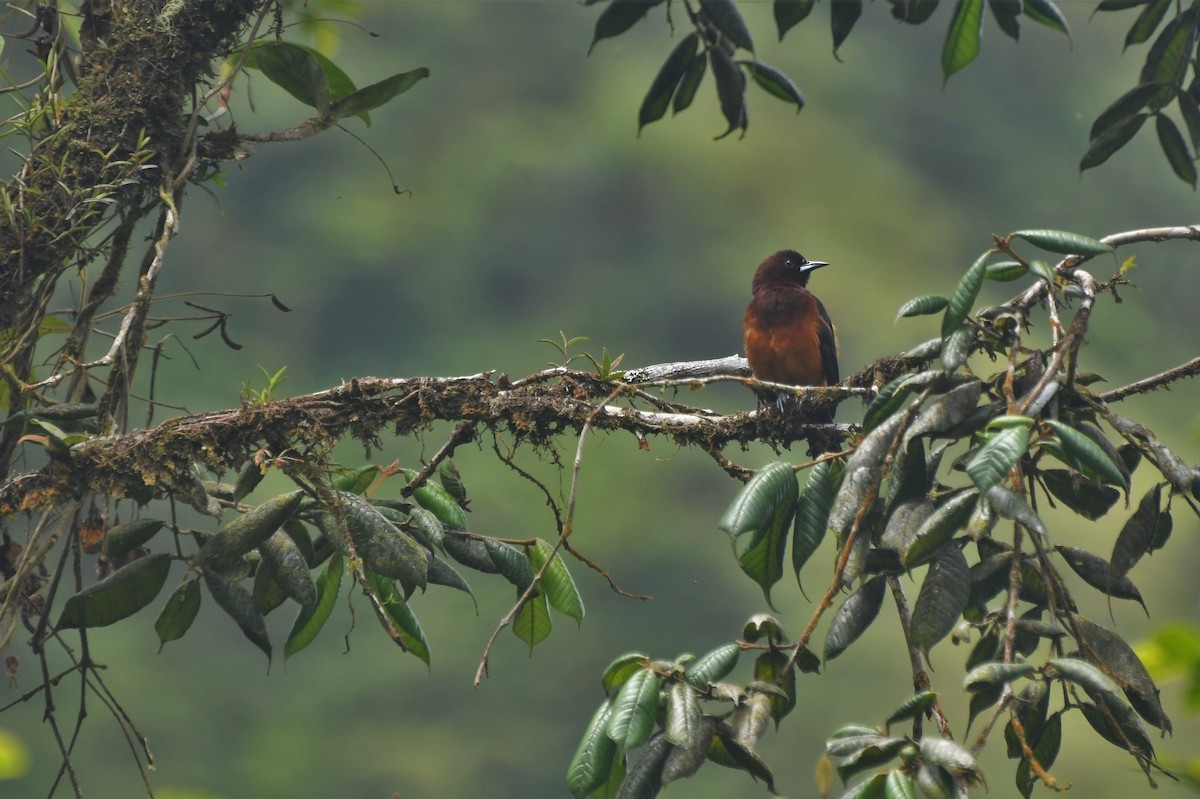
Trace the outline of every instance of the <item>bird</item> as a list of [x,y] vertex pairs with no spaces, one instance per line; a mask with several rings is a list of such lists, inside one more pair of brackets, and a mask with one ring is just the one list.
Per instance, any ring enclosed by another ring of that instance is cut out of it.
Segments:
[[[830,264],[822,261],[810,261],[795,250],[785,249],[770,255],[757,267],[752,284],[753,297],[743,316],[745,354],[754,377],[761,380],[797,386],[829,386],[840,382],[837,332],[823,303],[806,287],[813,272]],[[810,418],[815,423],[833,422],[834,407],[828,406],[813,412]],[[790,408],[793,398],[786,395],[773,395],[774,402],[782,413]],[[812,449],[824,449],[829,442],[809,440]]]

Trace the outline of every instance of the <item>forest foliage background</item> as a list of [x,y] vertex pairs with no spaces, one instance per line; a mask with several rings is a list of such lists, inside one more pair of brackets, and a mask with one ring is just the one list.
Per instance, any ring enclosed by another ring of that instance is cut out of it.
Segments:
[[[234,313],[229,333],[245,348],[230,352],[214,337],[168,345],[158,396],[194,411],[237,405],[242,384],[287,365],[285,394],[315,391],[356,375],[450,375],[497,369],[516,376],[535,370],[556,354],[536,340],[564,333],[592,337],[583,348],[625,354],[625,366],[730,355],[740,350],[740,318],[757,261],[782,246],[834,263],[813,282],[841,331],[843,373],[936,334],[936,320],[892,321],[899,303],[917,294],[946,291],[996,234],[1028,226],[1093,234],[1192,221],[1196,195],[1171,175],[1154,142],[1144,135],[1098,170],[1076,172],[1092,119],[1137,76],[1141,52],[1118,53],[1128,19],[1089,16],[1090,3],[1065,3],[1072,39],[1030,25],[1017,46],[987,23],[981,59],[943,86],[938,57],[943,24],[899,30],[883,10],[871,7],[834,61],[826,26],[811,23],[774,42],[767,3],[740,4],[759,41],[759,56],[792,75],[810,102],[798,116],[761,93],[752,97],[749,135],[712,142],[724,127],[708,87],[691,111],[636,132],[636,107],[662,59],[668,30],[658,12],[628,35],[588,50],[595,11],[567,2],[363,3],[362,29],[342,28],[337,62],[361,83],[424,65],[432,77],[373,115],[373,125],[347,124],[392,168],[401,196],[371,153],[338,131],[303,142],[262,146],[212,198],[193,190],[160,291],[276,292],[296,312],[280,315],[265,300],[202,298]],[[592,574],[576,573],[590,613],[580,631],[564,622],[533,655],[508,635],[492,655],[490,680],[472,690],[470,677],[509,588],[479,580],[480,616],[465,596],[432,593],[413,602],[431,635],[433,670],[393,650],[361,608],[348,655],[340,632],[353,624],[344,607],[313,647],[269,671],[228,620],[208,606],[189,636],[157,653],[152,610],[92,637],[94,656],[115,666],[106,678],[151,739],[163,795],[221,797],[293,795],[564,796],[562,773],[599,695],[599,674],[611,657],[634,648],[667,658],[729,640],[763,603],[759,590],[737,573],[715,521],[738,487],[702,456],[657,442],[641,453],[632,437],[591,438],[573,542],[631,591],[654,593],[650,603],[620,599]],[[1194,356],[1200,273],[1194,246],[1143,245],[1123,304],[1098,303],[1087,355],[1113,386]],[[878,625],[834,670],[800,680],[800,708],[787,736],[761,744],[785,794],[806,795],[824,736],[840,722],[873,721],[863,685],[903,700],[911,690],[907,663],[886,625]],[[1200,621],[1193,577],[1200,560],[1195,518],[1179,513],[1171,560],[1151,558],[1135,574],[1154,619],[1125,602],[1114,608],[1117,630],[1134,638],[1174,619]],[[533,488],[467,447],[455,458],[478,508],[471,524],[495,534],[547,535],[553,522]],[[132,796],[140,782],[114,726],[98,715],[86,728],[77,767],[99,796]],[[1068,748],[1056,768],[1082,796],[1125,796],[1146,790],[1133,761]],[[1128,402],[1130,414],[1187,437],[1171,442],[1189,463],[1197,460],[1195,388],[1188,385]],[[40,707],[32,703],[0,719],[31,751],[32,769],[10,789],[21,796],[42,791],[59,762],[48,737],[37,734]],[[261,79],[252,88],[257,113],[235,112],[242,131],[288,127],[306,114],[295,101]],[[702,798],[753,791],[742,773],[707,769],[703,778],[665,792]],[[1164,757],[1194,755],[1198,719],[1174,711],[1176,736],[1160,745]],[[753,406],[749,392],[726,387],[691,399],[726,411]],[[1057,544],[1116,534],[1054,515]],[[808,604],[793,587],[775,594],[782,619],[806,617]],[[954,675],[965,650],[941,647],[932,665]],[[414,463],[422,451],[394,442],[376,458]],[[751,466],[772,459],[757,449],[738,458]],[[1166,685],[1166,708],[1180,708],[1178,690]],[[426,436],[426,455],[444,438],[440,429]],[[272,618],[272,633],[283,635],[291,619]],[[1185,790],[1163,780],[1163,797]]]

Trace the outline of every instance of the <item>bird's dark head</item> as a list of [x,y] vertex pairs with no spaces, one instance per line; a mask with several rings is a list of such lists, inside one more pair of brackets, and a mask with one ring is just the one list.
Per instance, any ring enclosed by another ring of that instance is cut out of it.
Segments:
[[806,286],[813,271],[829,264],[827,262],[810,261],[794,250],[781,250],[771,255],[760,264],[754,276],[753,287],[755,291],[761,286],[771,284],[790,284]]

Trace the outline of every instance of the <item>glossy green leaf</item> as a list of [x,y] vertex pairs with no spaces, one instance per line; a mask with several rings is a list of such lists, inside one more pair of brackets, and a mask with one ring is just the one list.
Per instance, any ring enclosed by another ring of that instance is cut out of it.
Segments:
[[1169,117],[1159,113],[1156,117],[1156,130],[1161,148],[1177,177],[1190,185],[1195,189],[1197,180],[1197,172],[1192,154],[1178,127]]
[[1026,15],[1037,22],[1069,36],[1069,28],[1065,17],[1056,5],[1050,0],[1024,0],[1024,10]]
[[130,616],[153,601],[165,584],[171,564],[171,556],[166,553],[156,553],[133,561],[67,599],[55,629],[91,628],[107,626]]
[[699,690],[706,690],[709,684],[719,681],[730,673],[737,664],[741,652],[740,648],[735,642],[718,647],[692,662],[685,671],[684,679]]
[[981,447],[966,465],[966,471],[981,493],[985,494],[1007,476],[1011,468],[1017,464],[1028,448],[1029,430],[1023,427],[1015,427],[1002,430]]
[[1112,247],[1098,240],[1074,233],[1055,230],[1037,229],[1015,231],[1010,236],[1024,240],[1036,247],[1053,253],[1067,255],[1072,254],[1095,255],[1107,253],[1112,251]]
[[163,607],[155,623],[155,629],[160,641],[160,652],[165,643],[181,638],[190,628],[198,613],[201,602],[199,579],[190,579],[181,584],[172,594]]
[[661,679],[652,669],[646,668],[633,673],[611,700],[612,711],[607,722],[606,733],[624,752],[640,746],[648,740],[656,725],[656,715],[658,708]]
[[811,12],[815,4],[815,0],[773,0],[773,12],[780,41],[789,30],[805,19]]
[[756,537],[776,522],[779,516],[786,515],[789,519],[794,512],[799,491],[795,474],[789,463],[775,462],[766,465],[757,471],[741,490],[718,522],[718,528],[735,540],[747,533],[754,533]]
[[339,494],[341,502],[340,510],[358,555],[367,569],[382,576],[400,580],[408,592],[414,587],[426,587],[430,552],[386,519],[380,510],[358,495],[343,492]]
[[935,314],[946,308],[949,303],[949,299],[941,295],[931,295],[918,296],[906,302],[897,312],[896,321],[903,318]]
[[598,18],[594,30],[593,39],[588,51],[589,55],[599,41],[620,35],[628,30],[645,16],[652,7],[660,4],[664,0],[611,0],[607,6]]
[[672,748],[661,732],[654,734],[629,768],[616,799],[653,799],[658,796],[663,784],[663,774],[667,758]]
[[909,776],[899,769],[892,769],[886,773],[884,793],[885,799],[918,799],[917,787]]
[[531,654],[534,647],[548,636],[552,630],[552,623],[545,595],[540,593],[528,598],[518,611],[513,621],[513,631],[516,637],[528,644]]
[[931,735],[925,735],[919,743],[921,754],[927,762],[938,765],[949,770],[971,773],[977,770],[977,765],[974,757],[968,749],[954,741]]
[[[466,530],[468,526],[464,511],[452,494],[439,485],[427,482],[411,492],[411,497],[422,507],[432,512],[445,527],[451,530]],[[401,473],[410,484],[417,475],[415,471],[408,469],[402,469]]]
[[922,717],[928,709],[935,704],[938,694],[933,691],[922,691],[908,698],[894,711],[888,717],[883,724],[887,728],[899,722]]
[[968,564],[957,544],[953,542],[948,542],[934,553],[912,612],[911,629],[913,644],[928,657],[930,649],[952,631],[965,609],[970,589],[970,576]]
[[944,80],[966,66],[978,56],[980,45],[984,0],[958,0],[943,46],[941,62]]
[[315,639],[331,614],[336,602],[342,580],[344,563],[342,555],[335,553],[331,557],[316,582],[318,597],[316,605],[311,608],[303,607],[294,622],[285,644],[285,659],[306,647]]
[[1002,261],[988,264],[985,270],[985,279],[1000,282],[1008,282],[1022,278],[1027,274],[1028,270],[1024,264],[1016,261]]
[[437,471],[438,481],[461,507],[465,507],[468,503],[467,492],[457,468],[452,459],[447,459],[442,462]]
[[390,625],[381,617],[380,622],[403,650],[414,655],[424,662],[427,666],[431,666],[431,654],[425,634],[417,618],[392,580],[382,575],[367,571],[366,576],[369,583],[380,603]]
[[537,539],[534,547],[530,549],[529,554],[531,565],[535,573],[549,560],[540,585],[552,608],[581,623],[584,616],[583,602],[571,575],[559,554],[555,553],[552,545],[541,539]]
[[672,101],[672,114],[676,114],[684,110],[691,105],[707,70],[709,60],[701,54],[692,59],[681,81]]
[[965,490],[955,494],[938,505],[916,528],[911,537],[893,542],[898,548],[902,565],[907,569],[912,569],[924,562],[962,529],[973,512],[979,496],[974,490]]
[[522,550],[510,544],[490,538],[485,538],[483,543],[495,566],[501,575],[516,587],[519,592],[524,592],[533,580],[534,573],[530,560]]
[[841,46],[846,40],[862,13],[863,7],[862,0],[840,0],[831,4],[830,10],[831,16],[831,29],[833,41],[833,52],[836,58]]
[[986,268],[986,261],[991,253],[985,253],[970,267],[959,281],[951,295],[943,319],[941,331],[944,339],[958,330],[971,311],[982,285]]
[[1074,461],[1073,465],[1086,473],[1090,473],[1105,481],[1128,489],[1128,478],[1121,463],[1120,465],[1091,438],[1066,424],[1052,419],[1048,419],[1044,421],[1054,431],[1067,455]]
[[131,522],[115,525],[107,529],[102,542],[101,551],[104,557],[112,559],[138,548],[150,540],[164,527],[165,521],[144,517]]
[[727,124],[726,130],[714,138],[719,140],[739,129],[746,131],[747,119],[744,94],[746,79],[743,73],[726,53],[719,48],[710,48],[708,52],[710,66],[715,82],[720,109]]
[[334,473],[332,484],[336,490],[360,495],[367,491],[375,480],[380,476],[380,470],[378,466],[372,464],[363,467],[338,469]]
[[1034,665],[1026,662],[1015,663],[987,662],[972,668],[965,677],[963,683],[964,690],[973,692],[1010,683],[1019,678],[1028,676],[1037,670]]
[[445,533],[441,522],[434,513],[423,507],[414,507],[408,515],[405,526],[420,543],[430,550],[439,550],[445,552]]
[[406,92],[422,79],[429,76],[430,72],[427,68],[421,67],[408,72],[395,74],[383,80],[357,90],[337,100],[330,105],[328,115],[333,121],[352,116],[360,116],[384,105],[399,95]]
[[830,510],[839,489],[842,473],[841,464],[833,461],[824,461],[811,468],[806,485],[798,500],[792,539],[792,564],[799,584],[802,568],[819,547],[825,535]]
[[208,568],[203,574],[205,584],[217,605],[231,617],[247,639],[267,655],[269,662],[272,655],[272,647],[263,616],[249,592],[244,588]]
[[805,104],[805,100],[799,89],[791,79],[781,71],[767,64],[752,59],[736,62],[747,71],[756,84],[769,94],[785,102],[796,105],[798,112]]
[[259,546],[263,565],[286,595],[303,606],[314,606],[318,598],[315,584],[311,576],[307,562],[299,548],[290,536],[282,530],[278,530]]
[[641,653],[634,652],[621,655],[614,659],[606,668],[602,677],[602,686],[606,695],[611,695],[613,691],[623,685],[631,676],[649,665],[649,657]]
[[668,56],[653,81],[641,104],[638,114],[638,129],[640,133],[642,127],[661,118],[665,113],[679,84],[684,78],[695,59],[699,41],[698,35],[694,32],[684,37]]
[[1148,117],[1148,114],[1141,113],[1126,117],[1106,128],[1101,135],[1092,139],[1080,163],[1080,172],[1104,163],[1110,156],[1127,144],[1140,129]]
[[194,565],[216,564],[221,565],[230,563],[261,544],[286,522],[297,509],[305,495],[302,491],[294,491],[270,499],[248,512],[231,520],[209,538],[194,559]]
[[739,48],[752,52],[754,48],[749,30],[733,0],[699,0],[699,7],[704,16],[731,42]]
[[831,624],[825,642],[823,658],[826,662],[835,658],[863,634],[877,616],[882,605],[886,587],[886,580],[881,576],[875,576],[866,582],[846,599],[839,608]]
[[572,795],[578,799],[585,799],[604,784],[609,776],[612,765],[618,754],[616,744],[606,733],[612,705],[606,701],[600,705],[588,725],[567,771],[567,783]]
[[701,711],[698,695],[693,687],[685,682],[672,682],[667,692],[666,717],[664,732],[666,739],[675,746],[686,749],[694,747],[699,741],[701,725]]

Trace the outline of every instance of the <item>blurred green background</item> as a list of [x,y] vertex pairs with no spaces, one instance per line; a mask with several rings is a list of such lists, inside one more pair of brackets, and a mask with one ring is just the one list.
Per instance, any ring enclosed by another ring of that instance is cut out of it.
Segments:
[[[712,141],[724,129],[708,77],[694,108],[636,134],[636,107],[672,43],[661,12],[585,57],[598,9],[546,2],[370,2],[333,57],[360,85],[424,65],[432,76],[352,130],[388,165],[407,194],[398,197],[373,153],[339,130],[299,143],[266,146],[226,174],[228,189],[190,194],[163,280],[163,291],[275,292],[296,311],[280,315],[264,299],[192,298],[234,313],[229,332],[245,347],[236,353],[182,325],[160,371],[159,398],[194,411],[236,405],[241,383],[287,365],[287,395],[319,390],[358,375],[527,374],[556,354],[536,339],[586,334],[585,350],[624,353],[626,366],[740,353],[740,321],[753,269],[766,254],[787,246],[834,264],[813,282],[841,331],[843,374],[936,334],[936,320],[891,322],[900,303],[917,294],[946,292],[995,234],[1030,226],[1093,234],[1196,221],[1196,195],[1173,176],[1148,131],[1105,166],[1080,176],[1076,168],[1093,118],[1135,81],[1144,52],[1120,52],[1129,15],[1088,19],[1092,4],[1065,3],[1073,40],[1027,22],[1020,46],[1001,36],[989,17],[981,59],[943,87],[938,58],[948,10],[922,28],[897,27],[881,3],[870,6],[836,61],[831,57],[826,4],[778,44],[767,3],[741,3],[763,60],[786,70],[810,101],[800,116],[752,87],[747,138]],[[565,797],[564,771],[601,693],[598,678],[610,658],[632,649],[667,658],[734,639],[747,616],[766,609],[760,591],[739,572],[714,521],[739,487],[704,457],[653,439],[647,453],[631,437],[597,435],[588,441],[574,545],[604,566],[624,590],[654,594],[651,602],[622,599],[586,567],[573,568],[589,612],[582,629],[557,616],[555,633],[532,655],[506,631],[492,654],[490,680],[469,685],[488,635],[513,598],[500,581],[472,577],[481,612],[462,594],[436,589],[412,601],[433,647],[433,673],[389,644],[356,594],[357,629],[345,602],[311,648],[271,668],[209,601],[189,635],[157,655],[152,611],[90,636],[96,660],[111,665],[105,679],[151,742],[159,768],[151,780],[163,797]],[[1084,357],[1115,386],[1196,355],[1200,256],[1194,244],[1134,247],[1139,265],[1121,303],[1100,302]],[[800,679],[798,709],[761,747],[785,796],[813,796],[812,771],[826,735],[843,722],[877,723],[881,696],[900,702],[912,689],[890,604],[869,634],[822,674]],[[1125,601],[1112,605],[1116,629],[1134,639],[1175,618],[1199,622],[1197,521],[1179,503],[1171,546],[1133,571],[1154,617]],[[533,486],[496,464],[487,445],[462,447],[456,459],[473,499],[472,527],[506,536],[553,536],[553,520]],[[1055,774],[1083,797],[1124,797],[1149,791],[1134,761],[1099,739],[1072,713]],[[91,699],[75,765],[90,797],[127,797],[141,790],[128,747],[104,709]],[[37,701],[0,716],[0,727],[21,736],[33,760],[27,777],[0,786],[3,796],[43,796],[59,765]],[[1195,385],[1124,402],[1121,410],[1152,423],[1189,462],[1197,461]],[[307,110],[259,77],[251,113],[241,84],[233,116],[243,132],[296,125]],[[766,796],[745,775],[710,765],[694,780],[668,786],[665,797]],[[1163,690],[1177,733],[1157,745],[1165,761],[1197,755],[1200,727],[1170,683]],[[1054,540],[1108,553],[1124,513],[1098,526],[1053,514]],[[957,695],[965,647],[936,647],[933,680],[949,694],[953,729],[961,735],[967,712]],[[437,428],[420,442],[388,441],[374,459],[412,464],[437,449],[449,428]],[[983,759],[991,796],[1016,796],[1001,740],[995,735]],[[796,635],[813,608],[786,579],[774,594],[785,627]],[[753,407],[749,393],[728,387],[685,398],[725,411]],[[1107,604],[1083,588],[1084,613],[1112,627]],[[268,619],[279,651],[291,621],[290,605]],[[757,448],[728,454],[753,467],[774,457]],[[554,472],[523,452],[519,463],[559,486]],[[810,597],[825,581],[819,555],[806,574]],[[28,660],[9,698],[40,679]],[[981,302],[1000,302],[1015,286],[991,284]],[[1188,791],[1160,777],[1161,796],[1183,796]],[[346,462],[362,462],[361,450],[345,447]],[[59,688],[64,708],[76,689]]]

